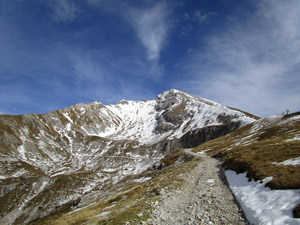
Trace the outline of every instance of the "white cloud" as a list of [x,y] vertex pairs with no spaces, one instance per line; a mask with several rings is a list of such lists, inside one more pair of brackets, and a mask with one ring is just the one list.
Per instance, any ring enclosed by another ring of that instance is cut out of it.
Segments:
[[58,21],[67,22],[74,20],[81,12],[81,9],[73,2],[69,0],[54,0],[51,5],[53,10],[53,15],[54,20]]
[[145,48],[147,53],[147,57],[149,61],[154,62],[158,62],[160,57],[160,53],[165,46],[168,35],[169,27],[168,21],[170,13],[165,3],[160,2],[149,8],[145,9],[133,10],[131,17],[131,22],[134,27],[141,42]]
[[279,113],[287,108],[294,110],[299,110],[300,94],[299,84],[300,80],[299,74],[300,64],[300,2],[296,0],[283,1],[263,0],[257,5],[257,9],[252,16],[252,17],[242,23],[237,19],[237,22],[228,26],[221,34],[210,37],[206,43],[206,47],[198,51],[193,51],[186,66],[188,72],[195,76],[185,83],[189,90],[196,94],[219,102],[223,104],[240,108],[259,115],[267,115]]
[[201,12],[200,10],[196,10],[192,13],[185,13],[184,16],[186,20],[191,21],[195,21],[199,23],[203,23],[210,17],[218,15],[216,13],[211,11],[207,12]]
[[70,49],[65,47],[65,51],[67,52],[67,56],[69,59],[72,67],[75,73],[76,79],[77,79],[82,82],[83,80],[90,81],[99,82],[103,80],[103,72],[102,63],[96,60],[98,59],[97,54],[95,54],[95,52],[90,51],[86,51],[78,49]]
[[124,24],[120,24],[120,26],[130,26],[133,36],[136,36],[137,43],[134,39],[127,43],[129,49],[127,53],[127,57],[116,57],[108,63],[118,70],[140,77],[146,77],[158,81],[164,73],[164,67],[160,60],[161,54],[167,43],[170,29],[172,25],[172,10],[175,6],[167,5],[166,1],[157,2],[153,1],[142,1],[138,4],[134,4],[131,2],[125,1],[111,0],[107,1],[103,0],[87,0],[87,3],[110,15],[118,17],[123,20]]

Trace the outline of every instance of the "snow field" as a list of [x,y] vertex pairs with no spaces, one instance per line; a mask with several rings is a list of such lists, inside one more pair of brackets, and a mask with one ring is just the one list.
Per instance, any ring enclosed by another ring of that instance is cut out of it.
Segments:
[[225,171],[225,172],[230,188],[234,194],[236,198],[240,204],[247,218],[251,224],[258,225],[282,225],[286,224],[293,225],[300,225],[300,219],[293,218],[292,211],[295,206],[300,203],[299,194],[300,194],[300,190],[272,190],[269,188],[265,187],[265,185],[268,181],[272,179],[271,177],[263,179],[262,183],[253,181],[249,182],[247,176],[246,178],[246,173],[236,174],[236,172],[229,170]]

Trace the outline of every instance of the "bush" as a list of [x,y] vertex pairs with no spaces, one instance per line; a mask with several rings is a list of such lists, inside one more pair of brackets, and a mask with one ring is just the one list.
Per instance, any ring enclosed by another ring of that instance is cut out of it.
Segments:
[[293,214],[294,218],[300,218],[300,204],[298,204],[293,210]]

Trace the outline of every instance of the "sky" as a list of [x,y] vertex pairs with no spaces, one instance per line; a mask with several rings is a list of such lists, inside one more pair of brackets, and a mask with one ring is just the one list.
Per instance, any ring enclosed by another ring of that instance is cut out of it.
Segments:
[[241,109],[259,116],[267,116],[281,113],[287,109],[294,111],[300,111],[300,0],[165,0],[161,1],[145,0],[0,0],[0,113],[7,114],[44,113],[84,102],[100,101],[104,104],[114,104],[123,99],[130,100],[155,99],[158,94],[170,89],[176,89],[229,106]]

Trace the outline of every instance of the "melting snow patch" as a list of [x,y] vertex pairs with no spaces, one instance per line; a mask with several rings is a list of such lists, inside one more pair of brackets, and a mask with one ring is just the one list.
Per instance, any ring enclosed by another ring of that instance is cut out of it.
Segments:
[[280,165],[289,165],[296,166],[300,165],[300,157],[296,157],[298,158],[294,158],[286,160],[282,162],[274,162],[271,164]]
[[110,168],[106,168],[101,171],[103,172],[109,172],[109,173],[113,172],[117,172],[117,169]]
[[296,122],[300,119],[300,115],[296,115],[298,116],[293,116],[287,119],[283,120],[282,120],[280,124],[282,124],[290,122]]
[[300,225],[300,219],[293,218],[292,211],[295,206],[300,203],[299,192],[300,190],[272,190],[264,186],[266,182],[267,182],[273,178],[265,178],[262,183],[256,182],[254,181],[248,182],[246,177],[246,173],[240,174],[237,175],[234,171],[227,170],[225,173],[230,187],[241,206],[247,218],[251,224],[278,225],[286,224],[295,225]]
[[73,123],[71,117],[67,114],[69,113],[63,113],[63,116],[69,120],[69,122]]
[[211,150],[212,149],[207,149],[200,152],[198,152],[198,154],[205,155],[207,154],[205,153]]
[[115,204],[113,204],[113,205],[105,207],[104,209],[109,209],[115,207]]
[[153,178],[150,177],[141,177],[143,178],[135,179],[134,178],[133,182],[144,182],[149,180]]
[[300,139],[300,137],[296,137],[298,136],[295,137],[290,139],[285,140],[285,142],[295,141],[299,141]]
[[18,171],[11,175],[10,174],[10,178],[13,177],[19,177],[25,174],[26,172],[26,170],[22,168],[22,169]]
[[108,211],[107,212],[103,212],[97,215],[97,217],[104,217],[110,214],[112,212]]

